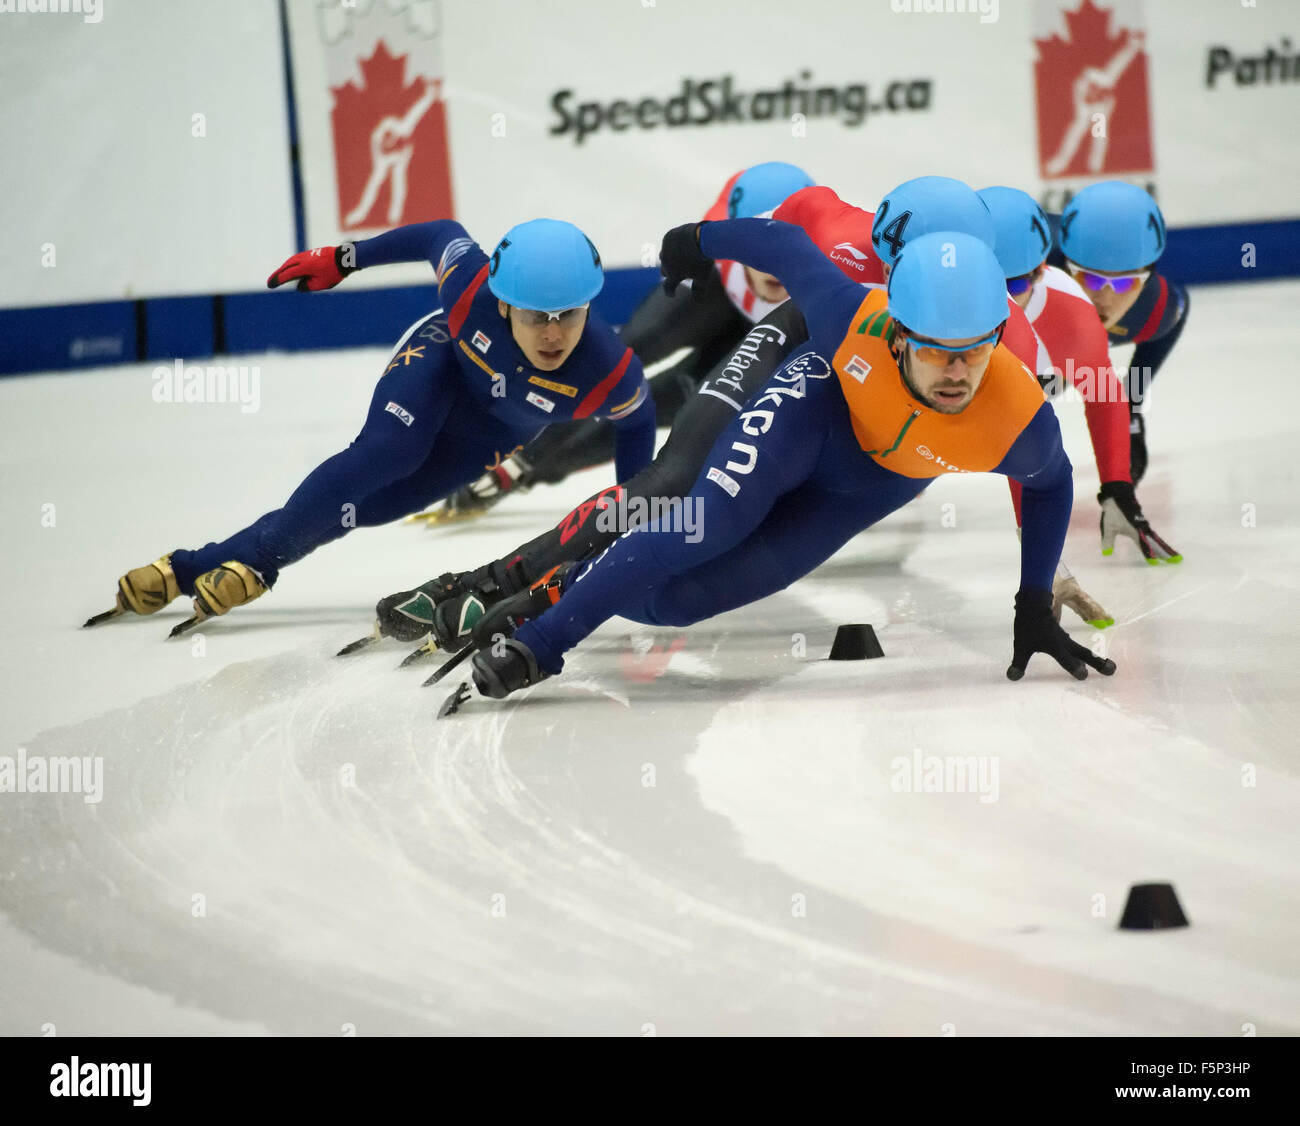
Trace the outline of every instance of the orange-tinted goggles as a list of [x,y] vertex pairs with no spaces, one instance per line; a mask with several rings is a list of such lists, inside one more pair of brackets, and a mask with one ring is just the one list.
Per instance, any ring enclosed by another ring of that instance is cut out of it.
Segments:
[[998,343],[1004,326],[999,325],[990,335],[969,345],[955,346],[943,345],[936,342],[913,336],[909,337],[909,342],[917,358],[923,362],[938,366],[946,366],[960,356],[968,365],[976,364],[988,358]]

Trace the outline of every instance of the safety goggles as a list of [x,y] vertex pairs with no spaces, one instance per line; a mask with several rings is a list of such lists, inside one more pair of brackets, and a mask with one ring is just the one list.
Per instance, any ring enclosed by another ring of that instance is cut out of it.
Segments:
[[1009,295],[1014,296],[1020,296],[1029,290],[1033,283],[1035,270],[1030,273],[1016,277],[1006,279],[1006,288]]
[[1142,285],[1152,273],[1149,269],[1119,275],[1102,274],[1087,270],[1067,260],[1066,267],[1068,272],[1090,292],[1099,292],[1109,286],[1116,295],[1128,293],[1136,286]]
[[970,366],[987,359],[997,345],[1004,327],[1000,325],[991,334],[971,344],[956,346],[945,345],[919,337],[909,335],[908,340],[917,358],[924,363],[940,366],[946,366],[960,357]]
[[520,320],[524,325],[534,328],[541,328],[551,321],[557,321],[563,327],[569,327],[578,322],[582,314],[590,307],[588,303],[583,305],[565,310],[548,312],[541,310],[532,310],[517,308]]

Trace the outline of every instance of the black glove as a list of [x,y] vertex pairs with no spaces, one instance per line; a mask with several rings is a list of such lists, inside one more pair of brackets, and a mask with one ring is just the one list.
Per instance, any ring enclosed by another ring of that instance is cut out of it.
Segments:
[[1112,660],[1100,658],[1071,639],[1054,619],[1052,611],[1053,596],[1050,591],[1022,588],[1016,595],[1015,606],[1013,659],[1007,670],[1007,678],[1014,681],[1021,679],[1031,655],[1040,652],[1052,657],[1068,672],[1078,680],[1086,679],[1088,664],[1104,675],[1113,675],[1117,667]]
[[687,279],[692,280],[696,296],[702,295],[715,270],[713,260],[704,255],[699,245],[699,233],[703,223],[691,223],[673,228],[664,235],[660,255],[660,270],[664,277],[663,288],[667,296],[672,296],[680,283]]
[[1157,534],[1149,525],[1136,498],[1133,485],[1126,481],[1103,482],[1097,497],[1102,507],[1100,522],[1102,555],[1112,555],[1117,534],[1133,539],[1149,565],[1155,565],[1161,561],[1173,564],[1182,562],[1182,556]]

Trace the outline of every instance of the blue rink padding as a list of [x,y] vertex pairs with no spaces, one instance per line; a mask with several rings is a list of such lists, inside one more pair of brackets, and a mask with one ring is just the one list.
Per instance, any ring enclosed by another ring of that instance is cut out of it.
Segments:
[[[126,300],[81,304],[0,309],[0,375],[79,368],[153,360],[198,359],[223,354],[376,346],[393,343],[414,320],[437,305],[436,290],[430,285],[306,294],[290,290]],[[1300,276],[1300,219],[1173,229],[1159,268],[1167,277],[1191,285],[1261,280]],[[608,323],[620,326],[659,278],[655,267],[607,270],[605,287],[592,306]]]

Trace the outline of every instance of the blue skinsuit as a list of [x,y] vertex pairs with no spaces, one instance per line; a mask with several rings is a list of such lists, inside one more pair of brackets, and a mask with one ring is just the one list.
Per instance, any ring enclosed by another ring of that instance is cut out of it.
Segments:
[[441,221],[404,227],[355,244],[357,268],[425,259],[435,266],[442,308],[420,320],[403,336],[377,384],[363,428],[351,445],[314,469],[284,504],[228,539],[196,550],[173,551],[172,565],[182,592],[192,594],[196,577],[232,559],[256,569],[271,586],[281,569],[356,527],[383,524],[419,510],[473,480],[553,422],[584,417],[608,417],[615,425],[618,474],[632,476],[652,460],[655,437],[655,410],[638,360],[607,324],[590,314],[578,346],[559,368],[545,373],[532,367],[519,349],[487,283],[488,257],[457,222]]
[[[688,499],[698,516],[702,538],[670,520],[623,536],[576,576],[557,605],[519,629],[516,637],[531,649],[544,671],[559,673],[565,653],[613,615],[649,624],[684,626],[780,591],[824,562],[849,539],[920,494],[932,479],[904,477],[877,464],[858,444],[844,398],[829,361],[851,328],[864,291],[849,280],[796,228],[756,219],[706,224],[700,243],[709,256],[731,258],[779,276],[807,318],[812,348],[790,359],[768,384],[779,389],[770,428],[756,436],[743,413],[722,433]],[[994,470],[1025,485],[1021,587],[1051,590],[1072,504],[1072,472],[1052,406],[1045,401]],[[724,472],[736,442],[758,449],[743,478]],[[719,472],[739,488],[734,494],[719,478]]]

